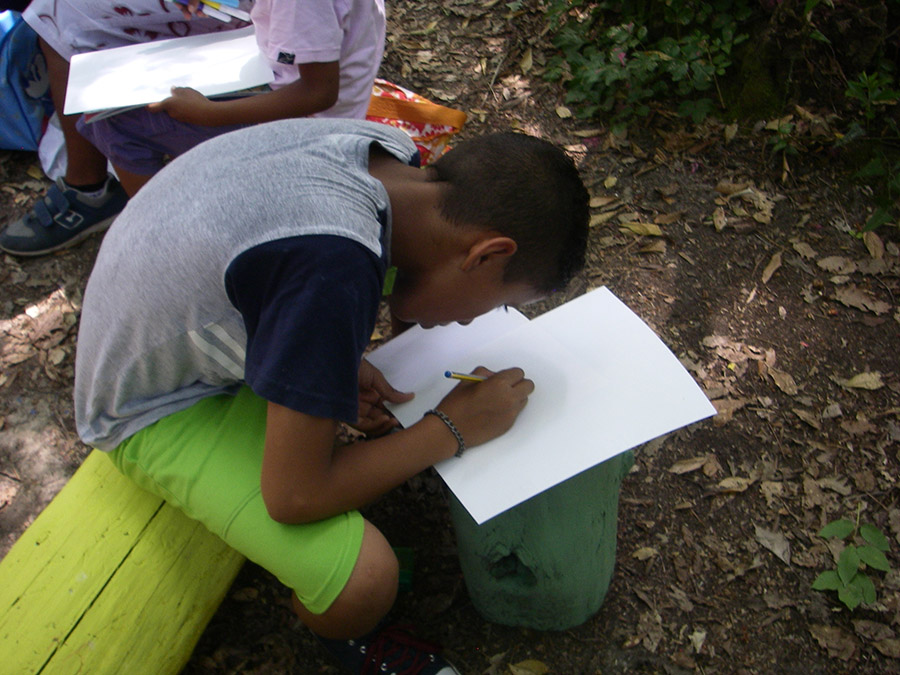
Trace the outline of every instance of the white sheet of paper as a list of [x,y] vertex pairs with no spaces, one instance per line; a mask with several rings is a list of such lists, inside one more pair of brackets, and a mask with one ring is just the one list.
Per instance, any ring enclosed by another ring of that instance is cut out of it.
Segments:
[[[497,370],[514,365],[522,367],[537,387],[511,430],[497,439],[468,451],[462,458],[446,460],[436,466],[444,481],[479,524],[563,481],[622,452],[678,428],[715,414],[715,409],[672,352],[634,313],[603,287],[524,324],[512,314],[491,313],[491,323],[431,329],[427,337],[431,345],[410,358],[408,349],[392,347],[384,360],[379,349],[369,358],[393,382],[395,373],[411,380],[410,365],[422,375],[414,386],[415,400],[394,408],[394,413],[406,427],[414,423],[456,384],[443,377],[445,369],[467,372],[479,364]],[[464,333],[466,346],[458,345]],[[407,343],[417,342],[414,333]]]
[[[415,391],[451,367],[446,365],[437,373],[432,369],[435,364],[447,364],[458,361],[460,357],[472,351],[485,342],[500,336],[520,325],[529,323],[528,319],[515,309],[497,309],[474,319],[467,327],[454,323],[440,328],[424,329],[417,325],[410,328],[372,352],[367,359],[384,373],[392,385],[402,391]],[[448,380],[448,390],[457,382]]]
[[172,86],[192,87],[207,96],[226,94],[266,84],[274,80],[273,72],[257,46],[254,27],[144,43],[75,55],[71,59],[64,114],[100,111],[113,108],[142,105],[168,98]]

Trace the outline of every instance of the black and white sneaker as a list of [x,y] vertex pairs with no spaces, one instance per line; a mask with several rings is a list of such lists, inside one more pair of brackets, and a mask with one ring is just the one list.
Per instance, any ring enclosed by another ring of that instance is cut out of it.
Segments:
[[442,657],[437,646],[418,639],[407,628],[399,626],[389,626],[384,628],[380,628],[356,640],[334,640],[318,637],[319,641],[332,656],[350,672],[362,675],[461,675],[458,670]]

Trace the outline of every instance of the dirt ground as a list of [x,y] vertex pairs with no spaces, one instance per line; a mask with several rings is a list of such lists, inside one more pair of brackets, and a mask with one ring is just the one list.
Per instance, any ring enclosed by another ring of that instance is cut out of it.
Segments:
[[[440,480],[430,473],[417,477],[365,511],[395,544],[415,549],[414,588],[401,594],[393,619],[415,624],[423,636],[441,644],[463,673],[621,673],[887,673],[900,671],[900,502],[897,484],[900,461],[900,306],[900,235],[893,225],[865,239],[853,235],[872,206],[866,189],[849,185],[826,141],[784,161],[772,152],[764,124],[689,126],[659,111],[629,136],[615,136],[602,121],[583,122],[567,115],[559,89],[539,77],[548,51],[540,13],[512,12],[505,3],[455,0],[440,5],[392,1],[384,76],[470,115],[464,136],[508,127],[539,135],[567,147],[578,162],[593,198],[590,264],[566,295],[570,297],[605,284],[650,325],[687,366],[720,411],[716,417],[637,448],[635,466],[622,485],[616,572],[602,608],[588,623],[564,632],[544,632],[491,624],[478,615],[466,593]],[[100,241],[96,237],[71,250],[37,260],[2,258],[0,275],[0,556],[5,552],[88,453],[76,438],[70,399],[79,299]],[[339,672],[292,616],[286,594],[268,574],[248,563],[200,642],[185,673],[335,673]],[[878,599],[850,611],[831,593],[810,589],[819,572],[834,569],[842,545],[816,535],[829,520],[858,517],[887,535],[889,572],[868,568]],[[47,188],[33,153],[0,154],[0,197],[4,217],[22,214]],[[812,104],[791,112],[800,134],[828,133],[835,121]]]

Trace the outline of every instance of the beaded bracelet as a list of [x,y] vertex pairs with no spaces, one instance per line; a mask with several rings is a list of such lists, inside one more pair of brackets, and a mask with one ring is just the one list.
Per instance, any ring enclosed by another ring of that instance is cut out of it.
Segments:
[[464,440],[459,430],[448,416],[438,409],[430,409],[423,414],[428,415],[435,415],[447,426],[458,442],[458,448],[454,455],[457,457],[461,457],[466,448]]

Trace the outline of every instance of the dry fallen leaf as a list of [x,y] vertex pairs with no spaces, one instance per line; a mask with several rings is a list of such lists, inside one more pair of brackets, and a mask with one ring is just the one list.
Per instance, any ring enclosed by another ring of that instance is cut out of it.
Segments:
[[717,486],[722,492],[733,493],[740,493],[746,491],[755,481],[755,479],[743,477],[728,477],[719,482]]
[[790,564],[791,552],[790,542],[786,538],[781,532],[777,532],[755,525],[755,538],[761,545],[770,551],[786,564]]
[[707,477],[712,478],[722,473],[723,469],[715,455],[709,455],[702,468],[704,473]]
[[489,658],[489,665],[488,669],[483,672],[482,675],[497,675],[497,670],[500,666],[508,651],[503,651],[505,652],[498,653],[494,655]]
[[854,285],[837,288],[835,292],[835,298],[843,304],[847,306],[866,311],[870,311],[878,315],[888,312],[891,308],[890,304],[886,302],[878,300],[863,290]]
[[725,227],[727,223],[725,213],[723,207],[717,207],[713,213],[713,223],[716,230],[718,232],[722,231]]
[[700,456],[702,457],[697,457],[680,460],[674,463],[669,469],[670,472],[677,474],[682,474],[692,472],[700,469],[706,462],[709,456]]
[[605,223],[612,219],[616,215],[615,211],[609,211],[592,216],[589,223],[590,227]]
[[658,551],[652,547],[641,547],[636,550],[631,554],[633,558],[638,560],[643,561],[647,560],[657,555],[658,555]]
[[894,638],[890,638],[875,642],[873,645],[882,655],[895,659],[900,659],[900,639]]
[[882,640],[895,637],[895,633],[888,625],[874,621],[863,619],[859,619],[852,621],[855,630],[860,636],[868,640]]
[[679,220],[684,215],[684,211],[672,212],[674,213],[659,214],[653,218],[653,222],[658,225],[668,225],[673,223]]
[[519,64],[521,70],[523,74],[528,73],[531,69],[533,65],[533,55],[532,48],[530,47],[526,49],[526,50]]
[[588,138],[595,137],[603,133],[603,128],[593,128],[591,129],[577,130],[571,133],[576,136],[582,138]]
[[817,266],[826,271],[838,274],[851,274],[856,271],[856,263],[843,256],[829,256],[817,261]]
[[660,239],[656,239],[649,244],[640,248],[638,252],[642,254],[655,253],[665,253],[667,249],[665,240]]
[[784,487],[783,483],[774,481],[762,481],[760,485],[760,490],[766,500],[768,508],[773,508],[776,503],[776,499],[782,498],[784,494]]
[[726,196],[731,196],[745,190],[750,186],[746,183],[733,183],[723,180],[716,185],[715,190],[719,193]]
[[695,629],[693,633],[688,637],[695,652],[696,653],[700,653],[704,643],[707,636],[707,632],[699,629]]
[[738,130],[738,123],[733,123],[726,126],[724,130],[724,135],[726,144],[730,143],[736,135]]
[[712,401],[717,413],[713,420],[716,425],[722,425],[730,421],[733,417],[734,413],[744,407],[748,401],[746,398],[721,398]]
[[59,347],[55,347],[48,352],[48,360],[54,365],[58,365],[66,358],[67,352],[63,349]]
[[622,227],[620,228],[623,232],[627,230],[642,236],[662,236],[662,231],[658,225],[652,223],[634,222],[630,222],[626,223],[622,223]]
[[550,672],[548,666],[542,662],[534,659],[528,659],[515,664],[510,664],[508,667],[511,675],[545,675]]
[[790,374],[770,366],[769,373],[778,388],[785,393],[791,396],[798,394],[798,388],[794,379]]
[[612,196],[595,196],[590,198],[589,207],[592,208],[601,208],[618,201],[618,197]]
[[872,371],[858,374],[846,380],[839,378],[833,378],[836,383],[846,388],[857,389],[877,390],[884,386],[880,371]]
[[870,255],[874,259],[879,260],[883,259],[885,251],[884,244],[879,236],[873,231],[868,231],[863,236],[863,241]]
[[795,242],[793,245],[793,249],[801,256],[806,259],[811,259],[815,258],[817,254],[815,250],[808,244],[804,242]]
[[767,265],[762,274],[762,282],[767,283],[776,271],[781,267],[782,261],[782,255],[780,251],[774,254]]
[[560,118],[565,119],[572,117],[572,112],[568,107],[564,106],[558,106],[556,109],[556,113]]
[[753,220],[763,224],[767,224],[771,223],[774,209],[774,201],[764,194],[753,188],[750,188],[740,193],[741,199],[748,203],[752,204],[758,211],[752,215]]
[[821,424],[815,413],[803,409],[795,408],[791,411],[799,418],[810,426],[818,430],[821,430]]
[[844,496],[848,496],[852,493],[852,489],[845,478],[833,477],[828,477],[817,480],[817,484],[823,489],[828,489]]
[[823,648],[827,650],[829,656],[843,660],[848,660],[853,656],[857,649],[856,642],[853,637],[849,634],[836,627],[816,624],[810,626],[809,630],[812,636],[818,643]]

